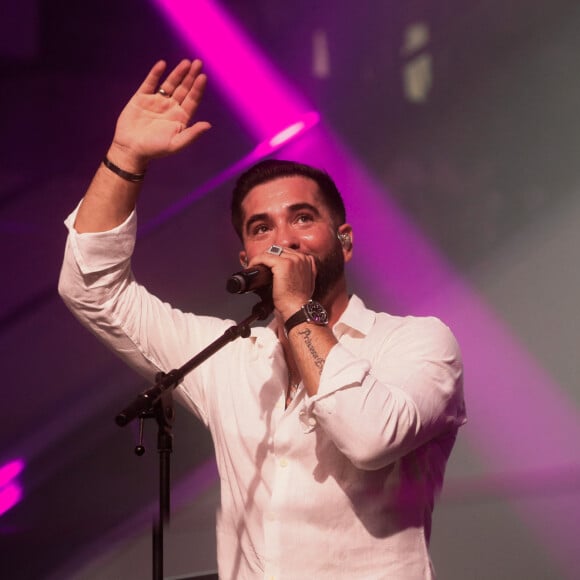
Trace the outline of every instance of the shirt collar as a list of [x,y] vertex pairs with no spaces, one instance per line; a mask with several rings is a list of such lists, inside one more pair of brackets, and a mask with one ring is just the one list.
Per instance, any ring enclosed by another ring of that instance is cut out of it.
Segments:
[[[333,326],[333,331],[338,338],[350,329],[356,333],[365,336],[369,333],[375,321],[376,313],[366,308],[363,302],[357,295],[353,294],[350,298],[346,308],[337,323]],[[273,318],[266,327],[256,327],[252,328],[251,339],[256,341],[256,344],[267,348],[273,352],[269,352],[272,356],[275,345],[278,341],[276,332],[277,328],[276,318]]]
[[357,295],[353,294],[350,298],[346,308],[338,321],[333,328],[333,332],[338,337],[349,329],[351,329],[364,336],[368,334],[374,324],[376,315],[373,311],[367,309],[362,300]]

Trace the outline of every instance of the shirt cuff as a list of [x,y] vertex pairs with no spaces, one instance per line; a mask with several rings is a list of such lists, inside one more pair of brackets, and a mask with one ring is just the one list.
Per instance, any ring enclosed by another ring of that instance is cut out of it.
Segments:
[[79,233],[74,229],[74,225],[80,204],[67,218],[64,223],[69,233],[69,242],[72,248],[75,259],[82,273],[87,274],[103,271],[116,266],[130,258],[134,250],[137,227],[136,211],[132,211],[125,221],[109,231],[92,233]]

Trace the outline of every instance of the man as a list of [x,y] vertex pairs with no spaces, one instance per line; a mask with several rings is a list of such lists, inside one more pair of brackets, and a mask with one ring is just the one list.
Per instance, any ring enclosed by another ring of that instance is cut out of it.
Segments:
[[[450,331],[435,318],[396,317],[366,309],[359,297],[348,295],[343,265],[353,257],[354,234],[345,217],[343,202],[331,179],[322,171],[289,162],[268,161],[248,170],[237,183],[232,204],[232,219],[243,245],[239,258],[244,267],[262,265],[271,269],[274,316],[269,326],[253,328],[251,338],[235,341],[193,371],[176,390],[182,402],[202,420],[213,436],[221,483],[221,505],[217,528],[219,573],[223,579],[421,579],[434,577],[428,551],[432,509],[459,426],[465,422],[462,388],[462,367],[458,347]],[[232,322],[180,312],[155,298],[135,282],[129,265],[135,237],[135,205],[148,162],[186,147],[210,127],[206,122],[189,123],[201,100],[206,82],[199,61],[183,61],[161,81],[166,64],[158,62],[120,115],[112,145],[79,207],[66,221],[70,233],[59,288],[66,303],[83,323],[145,376],[178,367],[230,326]]]

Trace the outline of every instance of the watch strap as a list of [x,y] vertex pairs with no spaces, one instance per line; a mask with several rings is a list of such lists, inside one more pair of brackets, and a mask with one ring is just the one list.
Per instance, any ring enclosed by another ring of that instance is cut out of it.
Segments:
[[328,319],[326,311],[322,305],[315,301],[310,300],[310,301],[302,306],[300,310],[299,310],[287,319],[284,325],[285,332],[287,336],[291,329],[300,324],[307,322],[322,326],[328,324]]
[[288,335],[291,329],[298,325],[308,321],[308,317],[303,307],[288,318],[284,324],[285,333]]

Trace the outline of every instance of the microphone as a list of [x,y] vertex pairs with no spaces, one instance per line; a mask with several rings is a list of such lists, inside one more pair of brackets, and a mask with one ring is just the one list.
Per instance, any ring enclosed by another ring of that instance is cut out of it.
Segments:
[[272,284],[273,277],[271,269],[263,265],[259,264],[254,267],[243,270],[232,275],[227,281],[226,288],[228,292],[236,294],[243,294]]

